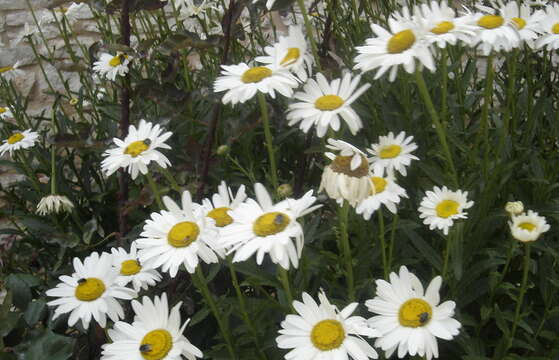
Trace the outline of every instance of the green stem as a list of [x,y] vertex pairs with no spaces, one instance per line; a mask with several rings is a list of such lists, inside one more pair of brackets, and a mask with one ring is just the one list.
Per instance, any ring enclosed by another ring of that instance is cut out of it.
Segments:
[[354,277],[353,273],[352,260],[351,250],[349,242],[348,229],[348,223],[349,203],[346,201],[344,201],[343,206],[339,207],[340,240],[343,253],[344,257],[344,261],[346,269],[346,274],[348,290],[349,300],[354,302],[355,298]]
[[526,290],[529,271],[530,263],[530,247],[531,243],[526,241],[525,246],[525,251],[523,267],[523,274],[521,286],[520,291],[519,298],[516,304],[515,314],[512,328],[508,344],[509,349],[512,345],[520,317],[520,312]]
[[264,129],[267,150],[270,164],[270,168],[272,185],[274,189],[273,193],[275,194],[278,188],[277,169],[274,151],[273,142],[273,138],[271,132],[269,120],[268,108],[264,93],[258,92],[258,96]]
[[[493,52],[487,57],[486,78],[486,82],[484,94],[484,103],[482,108],[480,130],[484,145],[483,158],[483,170],[484,178],[487,183],[488,177],[489,137],[489,105],[492,99],[493,93],[494,72],[493,65]],[[479,142],[479,135],[476,144],[480,143]]]
[[192,277],[192,279],[195,285],[200,291],[216,320],[219,328],[226,343],[227,348],[231,359],[236,359],[236,353],[233,347],[228,327],[224,324],[223,319],[223,314],[219,312],[217,306],[209,289],[207,285],[207,281],[203,274],[199,265]]
[[154,196],[157,204],[160,209],[164,208],[163,202],[162,204],[161,196],[158,189],[157,185],[152,176],[151,173],[148,172],[145,176],[151,189]]
[[448,107],[448,63],[447,65],[448,59],[448,53],[446,48],[442,48],[441,51],[442,72],[441,70],[442,77],[441,96],[441,117],[442,123],[445,127],[448,121],[447,117]]
[[303,16],[305,26],[307,34],[307,36],[310,40],[312,53],[315,60],[318,71],[319,73],[321,70],[320,59],[318,53],[318,48],[313,32],[313,28],[309,18],[307,10],[303,0],[298,0],[298,5],[300,9]]
[[293,310],[293,297],[290,285],[289,276],[288,271],[283,268],[279,265],[278,264],[278,269],[280,280],[284,289],[286,293],[287,299],[289,303],[289,307]]
[[444,254],[444,260],[443,265],[442,276],[443,280],[448,280],[446,279],[446,275],[448,268],[448,263],[451,250],[452,242],[452,233],[450,233],[446,238],[446,246]]
[[379,229],[379,237],[381,250],[383,269],[384,279],[387,280],[389,272],[388,265],[386,249],[385,238],[385,231],[384,220],[383,216],[382,209],[379,209],[377,213],[378,213]]
[[390,237],[389,242],[388,261],[388,265],[387,265],[389,273],[392,268],[393,251],[394,247],[395,236],[397,225],[399,218],[398,214],[394,214],[393,219]]
[[180,193],[182,189],[181,188],[178,184],[176,180],[170,171],[166,168],[164,168],[160,167],[159,169],[164,176],[171,185],[171,188],[176,191]]
[[38,194],[42,193],[41,192],[40,186],[36,177],[26,158],[22,153],[18,151],[18,155],[17,156],[25,171],[32,185]]

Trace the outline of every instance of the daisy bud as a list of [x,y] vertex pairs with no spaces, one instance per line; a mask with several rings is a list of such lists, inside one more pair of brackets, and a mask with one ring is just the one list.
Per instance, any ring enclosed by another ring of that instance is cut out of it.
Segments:
[[513,202],[507,202],[505,206],[505,209],[509,214],[511,216],[519,215],[524,212],[524,207],[522,202],[520,201],[515,201]]
[[230,150],[230,147],[227,145],[222,145],[218,147],[216,153],[218,154],[216,155],[224,156],[228,154]]
[[288,197],[292,195],[293,193],[293,189],[291,185],[289,184],[283,184],[278,187],[277,192],[281,197]]

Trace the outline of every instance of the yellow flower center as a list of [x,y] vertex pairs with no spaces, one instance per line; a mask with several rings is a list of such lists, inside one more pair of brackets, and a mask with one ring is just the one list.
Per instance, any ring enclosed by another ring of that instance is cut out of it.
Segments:
[[351,165],[352,156],[337,156],[331,164],[330,167],[335,172],[342,173],[349,176],[354,177],[362,177],[368,175],[369,171],[369,167],[367,159],[361,154],[361,163],[356,169],[352,170]]
[[340,97],[337,95],[326,95],[319,97],[315,102],[315,108],[324,111],[330,111],[335,110],[342,106],[344,104],[344,100]]
[[537,226],[532,223],[528,222],[524,222],[522,223],[521,223],[517,226],[520,228],[531,232],[532,231],[536,228],[536,227]]
[[502,16],[496,15],[486,15],[481,17],[478,21],[478,25],[484,28],[489,29],[494,29],[499,27],[503,25],[504,23],[504,19]]
[[524,19],[517,17],[513,17],[512,20],[516,26],[518,30],[519,30],[523,29],[526,25],[527,23]]
[[120,54],[115,56],[109,61],[109,65],[113,67],[116,67],[122,64],[124,58],[125,59],[128,57],[125,55]]
[[284,231],[289,224],[291,220],[286,214],[279,212],[270,212],[262,215],[257,218],[253,225],[253,230],[254,234],[258,236],[263,237],[276,234]]
[[14,144],[24,139],[24,135],[21,133],[16,133],[12,135],[7,139],[8,144]]
[[241,77],[241,81],[244,83],[257,83],[268,77],[272,76],[272,72],[269,68],[265,67],[253,67],[253,68],[246,70]]
[[279,64],[284,66],[289,65],[295,62],[299,59],[300,55],[300,49],[298,48],[289,48],[286,55]]
[[429,31],[437,35],[445,34],[454,29],[454,27],[455,27],[453,23],[449,21],[443,21],[438,24],[433,28]]
[[379,153],[379,157],[382,159],[386,159],[393,158],[397,157],[401,152],[402,150],[401,146],[397,145],[390,145],[382,148]]
[[215,220],[217,228],[218,227],[224,227],[232,223],[233,221],[232,217],[227,212],[231,209],[227,207],[219,207],[221,208],[216,208],[210,211],[207,215],[207,217],[209,217]]
[[82,301],[93,301],[97,299],[102,296],[106,289],[103,281],[97,278],[87,278],[78,280],[78,285],[75,291],[75,297]]
[[402,326],[415,328],[426,325],[432,316],[432,308],[430,304],[423,300],[418,298],[412,298],[404,303],[400,308],[399,313],[399,321]]
[[0,107],[0,114],[2,114],[6,112],[7,112],[7,108],[3,107]]
[[173,346],[173,341],[172,336],[167,330],[163,329],[159,329],[148,332],[143,338],[139,349],[143,358],[147,360],[160,360],[166,357]]
[[149,145],[148,144],[147,145],[145,140],[141,141],[135,141],[128,145],[124,151],[124,154],[127,154],[135,158],[136,157],[138,156],[143,152],[149,149]]
[[397,33],[390,38],[388,42],[387,49],[388,53],[394,54],[401,53],[411,48],[415,42],[416,38],[412,30],[404,30]]
[[7,66],[5,67],[0,67],[0,73],[4,73],[10,71],[14,69],[13,66]]
[[378,194],[383,192],[385,189],[388,183],[384,178],[380,177],[371,177],[371,180],[373,184],[373,188],[371,194],[372,195]]
[[437,204],[436,209],[437,216],[443,218],[447,218],[458,213],[458,209],[459,205],[456,201],[450,200],[443,200]]
[[71,98],[69,102],[73,107],[75,105],[80,101],[76,98]]
[[[559,23],[557,23],[553,25],[552,29],[552,33],[557,34],[559,34]],[[2,72],[1,70],[0,68],[0,72]]]
[[126,260],[121,263],[121,267],[120,274],[122,275],[129,276],[134,275],[140,272],[142,268],[138,261],[136,260]]
[[339,321],[335,320],[322,320],[316,324],[313,328],[311,332],[311,341],[315,347],[322,351],[329,351],[340,347],[344,340],[346,335],[344,329],[342,325]]
[[193,222],[185,221],[176,224],[172,227],[167,236],[169,244],[174,247],[179,248],[186,247],[196,241],[199,234],[200,230],[197,224]]

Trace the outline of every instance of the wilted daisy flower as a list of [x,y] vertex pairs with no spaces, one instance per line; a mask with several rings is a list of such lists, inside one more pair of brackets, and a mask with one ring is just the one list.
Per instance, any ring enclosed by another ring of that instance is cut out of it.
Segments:
[[233,218],[229,215],[229,211],[238,207],[246,199],[245,186],[241,185],[238,190],[236,195],[234,196],[232,191],[223,180],[218,187],[218,192],[212,196],[211,200],[206,198],[202,200],[202,205],[204,208],[206,216],[214,220],[217,227],[221,228],[229,225],[233,222]]
[[324,155],[333,161],[324,168],[319,191],[325,190],[329,197],[336,200],[341,205],[346,199],[352,207],[369,196],[372,183],[370,179],[371,175],[367,159],[364,153],[352,145],[341,140],[328,139],[328,143],[327,148],[335,151],[340,151],[338,155],[328,152]]
[[15,64],[6,66],[0,67],[0,76],[2,76],[6,81],[12,80],[25,74],[22,70],[18,70],[21,65],[21,61],[17,61]]
[[399,275],[394,272],[390,274],[390,282],[383,280],[376,280],[377,290],[377,296],[373,299],[364,302],[369,311],[379,315],[371,317],[368,321],[370,326],[381,333],[375,343],[375,347],[380,347],[385,353],[388,359],[397,349],[399,358],[405,357],[407,353],[412,356],[424,357],[428,360],[439,357],[438,345],[436,338],[450,340],[459,333],[460,323],[452,317],[456,304],[452,301],[445,301],[441,305],[439,291],[443,280],[439,275],[431,281],[425,292],[420,280],[413,274],[408,272],[407,267],[401,266]]
[[425,34],[426,39],[431,43],[436,43],[440,48],[445,48],[446,44],[455,45],[460,40],[468,44],[475,33],[476,27],[474,26],[472,17],[467,15],[466,16],[456,17],[456,11],[447,5],[449,3],[445,0],[440,3],[434,0],[429,3],[423,4],[417,8],[418,17],[424,22],[424,25],[428,31]]
[[258,183],[254,186],[257,201],[250,198],[236,208],[229,211],[229,215],[234,219],[233,223],[223,228],[220,233],[220,240],[223,248],[229,248],[228,253],[235,252],[233,262],[245,261],[256,252],[256,263],[261,264],[266,253],[270,255],[271,260],[285,269],[289,269],[291,263],[297,269],[304,242],[304,235],[303,230],[297,219],[319,208],[322,205],[312,206],[317,198],[312,196],[313,190],[309,191],[300,199],[289,198],[275,204],[262,184]]
[[429,230],[437,229],[442,230],[445,235],[447,235],[450,227],[454,225],[454,220],[467,218],[467,213],[463,211],[473,206],[474,202],[467,200],[468,192],[464,192],[460,190],[455,192],[451,191],[444,185],[442,189],[436,186],[432,191],[427,191],[425,196],[422,201],[418,210],[425,225],[429,225]]
[[363,126],[362,122],[358,114],[351,108],[351,104],[370,87],[370,84],[365,84],[358,88],[361,76],[357,76],[352,79],[352,75],[349,72],[344,75],[343,79],[336,79],[329,83],[321,73],[316,73],[316,81],[310,78],[305,85],[303,91],[295,93],[294,98],[301,101],[289,105],[289,111],[286,116],[290,126],[294,125],[300,122],[299,127],[303,132],[307,133],[312,125],[316,126],[317,137],[323,137],[330,126],[335,131],[340,130],[340,119],[343,119],[347,124],[352,134],[355,135]]
[[374,212],[380,208],[380,206],[384,204],[389,210],[391,212],[395,214],[397,211],[396,205],[400,202],[401,197],[408,197],[405,189],[398,185],[395,181],[393,174],[390,171],[385,177],[384,169],[374,170],[371,177],[372,185],[370,191],[369,196],[356,205],[356,214],[362,214],[365,220],[369,220]]
[[393,17],[388,19],[389,31],[376,24],[371,24],[372,30],[376,36],[366,40],[366,46],[355,47],[359,54],[354,60],[356,64],[354,69],[361,69],[363,72],[378,69],[374,79],[380,78],[386,72],[390,69],[389,81],[393,81],[396,77],[399,65],[403,66],[406,72],[413,73],[417,65],[416,60],[432,71],[436,69],[428,41],[426,41],[425,34],[427,30],[421,22],[415,22],[404,19],[410,15],[408,9],[404,7],[404,15],[397,20]]
[[375,170],[386,169],[390,171],[394,170],[406,177],[407,172],[406,168],[409,166],[412,160],[418,160],[418,158],[411,153],[416,150],[417,146],[413,141],[413,136],[406,137],[406,133],[402,131],[395,137],[391,131],[387,136],[380,136],[377,144],[371,144],[371,147],[366,150],[373,156],[368,160],[372,163],[371,167]]
[[272,46],[267,46],[264,50],[268,56],[260,56],[255,58],[255,61],[265,64],[269,64],[277,68],[283,68],[288,69],[294,73],[304,83],[312,71],[313,57],[308,51],[307,43],[300,26],[289,26],[289,36],[281,36],[278,42]]
[[513,202],[507,202],[505,206],[505,210],[509,213],[510,216],[519,215],[523,213],[524,211],[524,206],[522,202],[520,201],[517,201]]
[[483,12],[473,14],[477,28],[476,36],[472,38],[471,47],[479,45],[481,52],[485,55],[489,55],[493,51],[509,51],[520,44],[520,38],[517,29],[516,23],[511,22],[507,22],[505,18],[495,9],[489,7],[478,5],[477,7]]
[[26,149],[34,146],[39,136],[38,133],[29,129],[22,132],[16,132],[11,135],[8,139],[4,140],[4,142],[0,147],[0,156],[4,155],[5,152],[9,152],[10,156],[14,151],[21,149]]
[[113,265],[120,275],[116,278],[116,283],[121,286],[125,286],[132,282],[134,290],[139,292],[142,289],[147,290],[149,286],[153,286],[160,281],[162,277],[157,270],[145,267],[140,262],[137,255],[136,242],[131,243],[130,252],[128,252],[122,248],[113,248],[111,249]]
[[74,207],[72,201],[65,196],[61,195],[57,195],[51,194],[41,199],[37,206],[37,213],[42,216],[53,213],[57,214],[61,212],[71,212]]
[[151,219],[146,220],[140,239],[136,240],[139,251],[138,257],[145,266],[152,268],[161,268],[163,272],[168,272],[171,277],[175,277],[182,263],[189,273],[194,273],[200,259],[206,263],[215,263],[219,261],[213,249],[218,233],[213,221],[207,219],[201,206],[192,202],[190,193],[186,190],[182,195],[182,209],[168,197],[164,197],[164,202],[169,211],[163,211],[151,214]]
[[0,105],[0,119],[4,120],[5,119],[11,118],[13,117],[13,113],[11,111],[8,107],[1,107]]
[[516,216],[512,216],[512,221],[509,221],[509,225],[513,237],[518,240],[524,242],[531,242],[537,240],[542,233],[547,232],[550,228],[546,221],[545,217],[537,215],[539,214],[529,209],[527,214],[524,213]]
[[129,55],[119,52],[115,56],[108,53],[101,54],[100,59],[94,63],[93,70],[101,76],[103,76],[110,80],[114,81],[117,75],[119,76],[123,76],[128,73],[129,70],[128,65],[131,59]]
[[318,295],[321,304],[317,304],[313,298],[305,292],[301,295],[304,302],[294,301],[293,306],[299,315],[288,315],[281,324],[282,328],[278,333],[282,334],[275,339],[280,349],[293,349],[285,355],[285,359],[292,360],[320,360],[324,359],[335,360],[345,360],[349,359],[360,360],[374,359],[378,358],[377,352],[364,340],[363,336],[371,338],[380,336],[380,332],[367,326],[366,320],[359,316],[351,316],[359,304],[353,302],[340,311],[329,302],[325,294],[321,291]]
[[141,119],[138,128],[133,125],[129,126],[128,134],[124,140],[113,138],[113,141],[118,147],[106,150],[102,155],[106,158],[101,162],[102,170],[109,176],[121,168],[126,168],[133,180],[137,177],[138,173],[147,174],[148,170],[148,166],[151,161],[155,161],[160,167],[165,168],[171,164],[167,157],[157,150],[158,148],[167,149],[172,148],[164,142],[173,134],[171,132],[161,133],[165,130],[158,125]]
[[536,41],[536,47],[539,49],[546,47],[549,50],[554,50],[559,49],[559,4],[549,4],[545,9],[545,14],[542,18],[540,24],[540,30],[543,35]]
[[230,103],[234,105],[238,103],[243,103],[255,96],[258,91],[269,95],[274,99],[276,91],[287,97],[291,97],[293,93],[293,88],[298,86],[297,80],[287,69],[281,68],[275,68],[271,66],[261,66],[249,67],[246,63],[241,63],[236,65],[222,65],[222,69],[221,76],[217,78],[214,84],[214,91],[217,92],[227,91],[221,100],[225,104]]
[[108,334],[112,341],[102,346],[101,360],[119,360],[123,359],[140,360],[180,360],[184,358],[191,360],[203,357],[203,353],[182,334],[190,319],[181,325],[180,308],[183,302],[178,302],[170,311],[166,292],[160,297],[156,295],[153,301],[147,297],[143,297],[142,302],[132,300],[132,307],[135,313],[134,322],[130,324],[120,321],[116,323],[112,329],[108,330]]
[[68,325],[73,326],[80,318],[84,328],[88,329],[92,316],[102,328],[106,326],[106,315],[115,322],[124,317],[124,312],[122,307],[116,299],[129,300],[137,296],[136,291],[119,285],[115,282],[118,274],[111,264],[111,258],[109,254],[103,252],[100,257],[97,252],[93,252],[81,262],[78,258],[74,258],[73,263],[75,273],[70,276],[63,275],[58,278],[63,282],[46,292],[47,296],[60,298],[47,303],[51,306],[57,306],[53,318],[54,320],[61,315],[70,312]]

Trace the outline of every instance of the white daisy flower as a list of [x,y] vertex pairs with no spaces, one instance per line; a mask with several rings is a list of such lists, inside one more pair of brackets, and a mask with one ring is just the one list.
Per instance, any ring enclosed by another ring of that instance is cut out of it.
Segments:
[[181,325],[180,308],[183,302],[178,302],[170,311],[166,294],[164,292],[161,297],[155,296],[153,301],[147,297],[143,297],[142,302],[132,300],[132,307],[135,313],[134,322],[130,324],[120,321],[114,324],[114,328],[107,331],[112,342],[102,346],[101,360],[119,360],[123,359],[138,360],[180,360],[184,358],[191,360],[203,357],[203,353],[182,334],[190,320]]
[[467,16],[456,17],[456,11],[448,6],[448,2],[444,0],[440,4],[436,1],[432,0],[430,3],[426,3],[417,8],[416,11],[424,25],[428,30],[425,34],[426,39],[431,43],[436,43],[438,47],[445,48],[446,44],[455,45],[460,40],[468,44],[475,35],[476,27],[471,16]]
[[63,195],[49,195],[42,198],[38,204],[36,210],[39,215],[44,216],[48,214],[57,214],[61,212],[71,212],[74,207],[74,205],[70,199]]
[[298,81],[287,69],[281,68],[275,68],[271,66],[263,66],[249,67],[246,63],[241,63],[237,65],[222,65],[222,69],[221,76],[217,78],[214,84],[214,91],[217,92],[227,91],[221,100],[225,104],[230,103],[234,105],[238,103],[243,103],[255,96],[258,91],[269,95],[274,99],[276,91],[285,96],[290,98],[293,94],[293,88],[298,87]]
[[399,65],[403,66],[406,72],[411,73],[415,71],[417,60],[431,71],[435,71],[435,66],[434,61],[429,44],[425,37],[427,30],[421,22],[410,21],[405,19],[410,17],[408,8],[403,8],[403,15],[399,16],[397,21],[394,17],[388,18],[389,31],[376,24],[371,24],[372,30],[376,36],[366,40],[366,46],[355,47],[359,54],[355,59],[356,64],[354,69],[361,69],[363,72],[378,69],[374,79],[379,78],[390,69],[389,81],[394,81],[396,77]]
[[56,20],[61,21],[64,16],[68,22],[68,23],[72,24],[81,18],[88,13],[91,15],[89,11],[89,7],[84,3],[80,3],[78,4],[73,2],[69,7],[59,7],[55,8],[52,12],[47,11],[41,19],[39,24],[46,24],[55,22]]
[[401,266],[399,275],[394,272],[390,274],[390,282],[383,280],[376,280],[377,290],[377,296],[373,299],[364,302],[369,311],[379,315],[374,316],[368,320],[370,326],[380,332],[381,336],[376,340],[375,345],[383,350],[388,358],[397,350],[399,359],[405,357],[407,353],[412,356],[424,357],[428,360],[439,357],[437,338],[449,340],[458,335],[461,324],[452,317],[456,304],[452,301],[446,301],[440,304],[440,298],[439,291],[443,280],[439,275],[431,281],[425,292],[420,280],[413,274],[408,272],[407,267]]
[[540,10],[532,11],[532,10],[529,4],[523,3],[519,5],[516,1],[512,1],[504,2],[499,0],[492,1],[494,7],[499,9],[499,13],[505,20],[509,24],[516,28],[521,43],[517,47],[524,41],[530,48],[534,48],[535,40],[539,37],[540,29],[540,22],[546,14]]
[[125,286],[131,283],[135,291],[139,292],[142,289],[146,290],[151,286],[155,286],[162,278],[157,270],[143,266],[138,259],[136,245],[135,241],[131,245],[129,252],[122,248],[111,248],[113,266],[118,271],[119,275],[116,280],[116,283],[121,286]]
[[295,93],[294,98],[301,101],[289,105],[289,111],[286,116],[290,126],[292,126],[300,122],[299,127],[303,132],[307,133],[312,125],[316,125],[317,137],[323,137],[330,126],[335,131],[340,130],[340,119],[343,119],[347,124],[353,136],[364,126],[358,114],[351,108],[351,104],[370,87],[370,84],[365,84],[358,88],[361,76],[357,76],[352,79],[352,75],[349,72],[344,75],[343,79],[336,79],[329,83],[321,73],[316,73],[316,81],[310,78],[305,85],[303,91]]
[[182,209],[168,197],[163,198],[164,203],[169,210],[151,214],[151,219],[146,220],[140,239],[136,240],[139,251],[138,257],[142,264],[150,268],[161,268],[163,272],[168,272],[174,279],[182,263],[189,273],[194,273],[200,259],[206,263],[217,263],[218,259],[212,247],[214,247],[218,234],[214,221],[207,218],[201,206],[192,202],[190,193],[186,190],[182,195]]
[[420,213],[420,217],[425,225],[429,225],[429,230],[437,229],[442,230],[445,236],[447,235],[450,227],[454,225],[454,220],[467,218],[467,213],[463,211],[473,206],[474,202],[467,200],[468,192],[464,192],[460,190],[455,192],[451,191],[444,185],[442,189],[436,186],[432,191],[427,191],[425,196],[422,201],[418,210]]
[[129,300],[137,296],[136,291],[118,285],[115,281],[118,274],[111,265],[111,258],[109,254],[103,252],[100,257],[97,252],[93,252],[81,262],[78,258],[74,258],[73,263],[75,273],[70,276],[63,275],[58,278],[62,281],[54,288],[47,291],[46,295],[52,297],[58,297],[58,299],[48,302],[48,306],[57,306],[53,318],[54,319],[65,313],[69,313],[68,325],[73,327],[80,318],[84,328],[88,329],[92,317],[102,328],[106,327],[106,315],[115,322],[124,317],[124,312],[122,307],[116,299]]
[[206,216],[213,219],[217,227],[222,228],[227,226],[233,223],[233,218],[229,215],[229,211],[237,208],[240,204],[244,202],[247,197],[244,184],[240,186],[235,196],[234,196],[232,191],[223,180],[218,187],[218,193],[214,194],[211,199],[203,199],[202,202]]
[[4,142],[0,147],[0,156],[5,155],[3,154],[9,151],[10,155],[17,150],[30,148],[34,146],[39,136],[38,133],[29,129],[22,132],[16,132],[11,135],[8,139],[4,140]]
[[377,171],[381,169],[387,169],[389,172],[394,170],[400,173],[401,175],[406,176],[407,172],[406,168],[410,165],[412,160],[418,160],[420,159],[411,153],[416,150],[417,146],[413,141],[413,136],[406,137],[406,133],[402,131],[396,136],[391,132],[386,136],[380,136],[377,144],[371,144],[371,147],[366,150],[373,156],[369,160],[372,164],[372,168]]
[[119,51],[116,55],[112,55],[108,53],[104,53],[100,55],[100,59],[94,63],[93,70],[101,76],[103,76],[110,80],[114,81],[117,75],[119,76],[123,76],[127,74],[129,70],[128,65],[131,59],[131,57]]
[[357,214],[362,214],[365,220],[369,220],[374,212],[380,208],[380,206],[384,204],[391,213],[396,214],[397,210],[396,205],[399,204],[401,197],[408,197],[405,189],[398,185],[395,181],[393,174],[390,172],[384,177],[384,169],[374,170],[371,179],[373,185],[370,190],[369,196],[357,204],[356,211]]
[[540,49],[545,47],[549,50],[555,50],[559,49],[559,4],[549,4],[545,9],[545,14],[542,18],[540,24],[540,30],[543,35],[538,39],[536,41],[536,48]]
[[9,81],[24,75],[26,73],[18,68],[21,66],[21,62],[18,60],[15,64],[11,65],[4,66],[0,66],[0,76],[1,76],[7,81]]
[[208,16],[207,12],[212,9],[217,10],[216,4],[211,0],[205,0],[196,3],[194,0],[180,0],[178,6],[181,14],[180,19],[187,19],[193,17],[197,17],[203,20],[206,20]]
[[520,44],[520,38],[517,29],[517,27],[513,21],[507,22],[505,18],[492,8],[478,5],[477,8],[483,12],[480,13],[470,14],[474,19],[477,29],[477,34],[472,39],[470,46],[474,47],[479,45],[482,54],[487,56],[493,51],[510,51]]
[[13,117],[13,114],[9,107],[1,107],[0,105],[0,119],[5,120],[3,119],[8,119]]
[[324,155],[333,161],[324,168],[319,189],[319,191],[325,190],[329,197],[336,200],[341,206],[346,199],[352,207],[369,196],[372,185],[371,176],[367,159],[364,153],[352,145],[341,140],[328,139],[328,143],[327,148],[335,151],[340,151],[338,155],[328,151]]
[[528,209],[528,213],[523,213],[512,217],[512,221],[509,221],[509,225],[513,237],[518,240],[524,242],[531,242],[537,240],[542,233],[547,232],[550,228],[546,221],[545,217],[537,215],[538,213]]
[[157,150],[158,148],[167,149],[172,148],[164,142],[172,135],[172,132],[162,133],[165,130],[158,125],[141,119],[138,128],[133,125],[129,126],[128,134],[124,140],[113,138],[113,141],[118,147],[106,150],[102,155],[106,158],[101,162],[102,170],[109,176],[121,168],[126,168],[133,180],[137,177],[138,173],[147,174],[148,170],[148,166],[151,161],[155,161],[160,167],[165,168],[171,164],[167,157]]
[[364,340],[363,336],[371,338],[380,336],[380,332],[367,326],[366,320],[359,316],[351,316],[359,304],[353,302],[340,311],[329,302],[325,294],[321,291],[318,296],[321,304],[317,304],[313,298],[305,292],[301,295],[304,302],[294,301],[293,306],[299,315],[288,315],[281,324],[282,328],[278,333],[282,334],[275,339],[280,349],[293,349],[285,355],[285,360],[345,360],[349,359],[360,360],[374,359],[378,358],[377,352]]
[[229,215],[234,219],[233,223],[221,229],[220,235],[222,247],[229,249],[228,253],[236,252],[233,258],[234,262],[245,261],[256,252],[256,261],[260,266],[266,253],[270,255],[271,260],[285,269],[289,269],[291,263],[297,269],[304,243],[304,235],[302,226],[298,223],[297,219],[319,208],[321,205],[312,206],[316,200],[312,190],[308,192],[300,199],[289,198],[275,204],[262,184],[258,183],[255,186],[256,201],[250,198],[236,208],[229,211]]
[[294,25],[289,27],[289,36],[281,36],[278,42],[272,46],[267,46],[264,50],[267,56],[260,56],[255,58],[255,61],[265,64],[269,64],[276,68],[284,68],[290,70],[304,83],[312,71],[312,66],[314,61],[312,55],[309,53],[307,43],[302,31],[301,26]]

